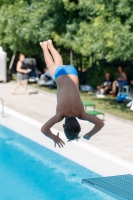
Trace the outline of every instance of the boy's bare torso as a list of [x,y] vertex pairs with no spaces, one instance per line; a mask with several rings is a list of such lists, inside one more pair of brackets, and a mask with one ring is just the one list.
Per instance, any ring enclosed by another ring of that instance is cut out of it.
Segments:
[[57,113],[61,113],[64,117],[80,117],[81,113],[85,110],[84,109],[82,102],[80,98],[79,89],[79,81],[77,76],[70,74],[66,75],[63,75],[58,77],[56,81],[57,85],[57,104],[56,111]]

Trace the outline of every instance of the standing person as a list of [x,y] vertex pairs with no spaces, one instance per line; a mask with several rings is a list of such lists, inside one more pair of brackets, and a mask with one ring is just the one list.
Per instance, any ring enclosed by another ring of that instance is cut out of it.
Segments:
[[112,91],[108,92],[112,95],[115,96],[117,91],[118,86],[119,87],[122,87],[128,84],[127,74],[126,73],[123,68],[124,67],[119,66],[118,68],[118,72],[119,76],[117,80],[113,82],[112,89]]
[[17,76],[18,82],[15,87],[12,93],[12,94],[16,94],[16,91],[22,83],[23,82],[24,82],[25,92],[26,95],[30,94],[28,92],[28,87],[27,89],[28,83],[28,74],[31,70],[32,69],[27,69],[27,67],[25,63],[24,64],[25,56],[24,54],[20,54],[19,57],[19,61],[17,63]]
[[78,136],[81,129],[80,125],[77,120],[76,117],[82,120],[86,120],[94,124],[94,125],[93,129],[84,135],[83,138],[88,140],[102,128],[104,124],[101,120],[94,116],[85,113],[82,101],[81,102],[79,91],[79,84],[78,75],[76,70],[73,66],[69,65],[63,65],[63,61],[61,56],[58,52],[54,47],[52,43],[52,39],[44,42],[40,42],[40,46],[41,46],[44,53],[44,55],[45,61],[50,73],[51,77],[56,81],[57,85],[57,101],[56,114],[43,125],[41,129],[42,133],[53,140],[56,146],[57,143],[59,147],[63,147],[64,143],[59,137],[59,133],[56,134],[58,135],[54,135],[50,129],[53,125],[61,121],[65,118],[65,124],[63,124],[63,128],[68,141],[76,139],[78,139]]

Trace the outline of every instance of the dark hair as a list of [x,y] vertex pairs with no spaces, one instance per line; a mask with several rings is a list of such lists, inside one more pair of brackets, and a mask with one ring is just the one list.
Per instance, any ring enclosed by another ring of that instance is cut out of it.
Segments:
[[122,66],[118,66],[118,74],[119,72],[119,68],[121,68],[124,73],[124,67]]
[[64,131],[66,136],[69,142],[70,141],[76,139],[77,139],[80,137],[78,136],[80,131],[81,131],[81,129],[80,125],[75,117],[69,117],[71,118],[66,118],[65,122]]

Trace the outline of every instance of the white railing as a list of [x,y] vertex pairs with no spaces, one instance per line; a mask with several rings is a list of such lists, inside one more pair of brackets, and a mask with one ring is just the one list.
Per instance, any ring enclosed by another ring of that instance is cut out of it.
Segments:
[[4,117],[4,102],[2,98],[0,98],[2,107],[2,117]]

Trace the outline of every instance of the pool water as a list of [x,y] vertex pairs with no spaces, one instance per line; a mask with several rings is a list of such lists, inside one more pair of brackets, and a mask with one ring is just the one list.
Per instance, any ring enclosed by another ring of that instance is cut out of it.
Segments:
[[18,134],[4,126],[0,126],[0,200],[104,200],[110,200],[114,199],[109,196],[81,183],[81,179],[98,177],[99,175],[85,168],[58,154]]

